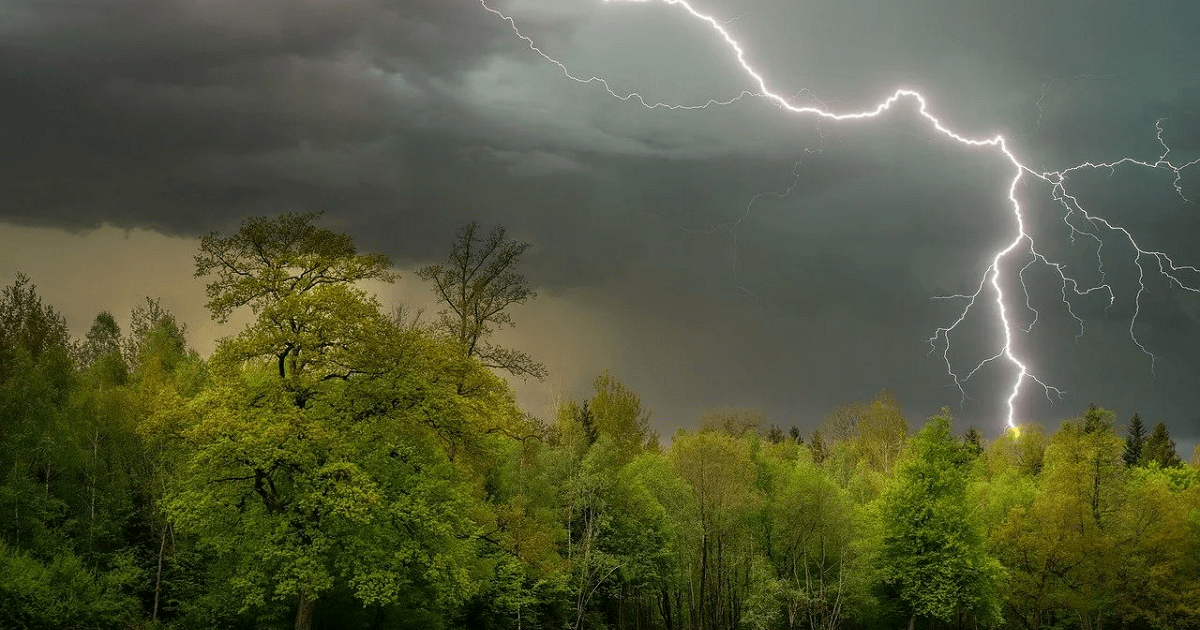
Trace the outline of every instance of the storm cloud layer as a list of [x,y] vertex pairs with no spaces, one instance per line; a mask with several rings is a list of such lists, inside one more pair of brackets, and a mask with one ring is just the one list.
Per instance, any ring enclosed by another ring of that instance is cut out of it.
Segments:
[[[327,223],[409,268],[445,255],[454,228],[474,218],[534,242],[528,269],[543,298],[517,316],[521,342],[563,376],[553,383],[566,396],[586,392],[586,367],[609,367],[649,403],[666,433],[716,407],[759,407],[774,421],[811,430],[832,407],[891,387],[916,418],[948,405],[967,422],[997,433],[1009,370],[984,370],[969,384],[964,405],[927,338],[956,315],[954,306],[930,297],[973,290],[993,251],[1011,239],[1014,222],[1005,201],[1011,170],[995,151],[965,149],[928,132],[908,103],[871,123],[818,123],[749,97],[727,107],[695,111],[650,110],[566,78],[474,0],[0,0],[0,221],[80,232],[106,224],[183,236],[233,229],[246,215],[324,209]],[[1185,25],[1200,21],[1195,2],[1004,1],[709,1],[695,5],[725,21],[776,91],[840,110],[863,108],[902,86],[921,90],[947,124],[975,136],[1004,133],[1021,159],[1035,168],[1057,169],[1086,160],[1158,157],[1157,121],[1177,163],[1200,157],[1200,45]],[[1064,309],[1054,277],[1032,269],[1027,277],[1039,322],[1017,340],[1039,374],[1067,392],[1061,402],[1026,395],[1021,417],[1049,423],[1079,413],[1090,402],[1169,424],[1182,443],[1200,436],[1200,298],[1152,276],[1142,297],[1136,335],[1157,358],[1154,369],[1128,336],[1138,271],[1116,240],[1103,259],[1118,298],[1075,299],[1085,336]],[[650,101],[701,103],[754,87],[707,27],[666,4],[562,0],[509,0],[495,5],[578,76],[604,75],[617,90],[641,92]],[[1130,229],[1144,248],[1171,252],[1179,263],[1200,263],[1200,207],[1183,202],[1164,172],[1125,169],[1079,173],[1071,188],[1090,209]],[[1095,243],[1073,242],[1046,184],[1027,182],[1019,191],[1046,252],[1070,264],[1082,282],[1097,282]],[[957,337],[950,357],[969,366],[994,348],[997,331],[981,316]],[[1200,199],[1200,167],[1179,182],[1190,199]],[[3,260],[6,282],[22,261]],[[180,278],[181,290],[200,291],[200,283]],[[84,280],[34,278],[40,285]]]

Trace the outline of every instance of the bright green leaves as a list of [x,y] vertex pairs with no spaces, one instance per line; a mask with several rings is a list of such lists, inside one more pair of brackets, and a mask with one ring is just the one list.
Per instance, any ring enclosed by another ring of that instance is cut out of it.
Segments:
[[321,286],[348,284],[370,279],[391,281],[390,262],[383,254],[359,254],[350,236],[317,227],[312,223],[320,214],[284,214],[276,219],[254,217],[244,221],[238,234],[223,238],[214,232],[201,239],[200,252],[195,258],[196,277],[215,275],[217,279],[207,285],[208,307],[218,321],[224,322],[235,308],[247,305],[257,314],[291,297],[308,293]]
[[197,259],[196,274],[217,276],[208,286],[209,308],[222,321],[237,307],[249,305],[256,319],[236,336],[221,341],[215,354],[216,381],[189,404],[190,420],[183,423],[182,435],[191,447],[186,475],[168,506],[181,531],[192,532],[215,553],[234,562],[231,579],[245,608],[257,608],[272,600],[298,600],[297,627],[310,623],[314,603],[332,590],[348,591],[364,605],[391,605],[414,596],[444,610],[473,592],[474,536],[488,516],[471,484],[474,473],[487,468],[489,434],[527,433],[506,386],[482,366],[417,327],[404,328],[382,314],[378,302],[354,284],[364,280],[392,280],[385,256],[358,254],[350,238],[311,225],[315,215],[285,215],[275,220],[251,218],[234,237],[205,236]]
[[272,599],[289,598],[303,592],[312,600],[336,585],[348,585],[364,603],[391,603],[405,588],[424,588],[444,602],[457,601],[468,591],[469,538],[473,525],[467,514],[472,493],[461,472],[448,461],[427,428],[400,415],[359,421],[325,399],[302,409],[270,372],[248,371],[241,378],[222,380],[192,402],[193,424],[182,435],[194,447],[182,490],[172,498],[169,508],[180,529],[193,532],[215,551],[236,560],[237,586],[247,607]]
[[312,226],[315,214],[288,215],[272,220],[258,217],[247,220],[237,234],[223,239],[214,233],[201,239],[201,251],[196,257],[196,276],[213,275],[217,278],[207,285],[209,308],[219,321],[225,321],[235,308],[248,305],[257,318],[243,332],[219,346],[214,362],[235,365],[253,359],[269,359],[280,378],[292,379],[301,401],[314,381],[381,371],[387,345],[380,340],[391,330],[376,301],[354,284],[366,280],[391,281],[390,263],[385,256],[358,254],[350,237]]
[[556,439],[579,456],[602,437],[606,437],[616,449],[618,459],[623,463],[627,463],[645,450],[655,451],[659,450],[657,434],[650,425],[650,413],[641,403],[639,396],[606,371],[599,375],[593,383],[594,395],[581,403],[567,401],[558,407],[556,422],[552,429]]
[[1002,566],[986,552],[983,532],[967,501],[967,452],[951,433],[949,418],[935,417],[911,440],[908,455],[899,462],[895,477],[886,488],[880,500],[881,533],[880,570],[882,579],[913,617],[930,617],[950,622],[959,612],[968,612],[984,619],[994,619],[999,612],[996,591],[1004,575]]
[[[1196,619],[1194,606],[1189,614],[1187,604],[1200,596],[1188,576],[1190,550],[1200,549],[1200,537],[1190,535],[1185,524],[1188,512],[1196,506],[1192,475],[1183,468],[1127,466],[1128,441],[1115,434],[1109,413],[1093,406],[1081,419],[1066,421],[1045,449],[1044,466],[1035,487],[1026,488],[1027,483],[1004,482],[1005,474],[993,477],[991,487],[1019,486],[1020,499],[1013,501],[1007,517],[992,534],[992,547],[1008,568],[1011,580],[1007,598],[1011,615],[1034,627],[1065,619],[1077,620],[1085,628],[1144,619],[1159,627],[1177,627]],[[988,456],[1001,456],[1008,448]],[[1030,437],[1024,431],[1017,441]]]
[[861,507],[854,504],[850,493],[842,488],[808,457],[801,456],[792,466],[782,467],[773,491],[767,496],[764,514],[766,553],[772,562],[778,586],[778,597],[788,619],[795,625],[803,621],[812,628],[829,629],[838,627],[848,612],[861,606],[867,599],[869,550],[861,543],[868,539]]

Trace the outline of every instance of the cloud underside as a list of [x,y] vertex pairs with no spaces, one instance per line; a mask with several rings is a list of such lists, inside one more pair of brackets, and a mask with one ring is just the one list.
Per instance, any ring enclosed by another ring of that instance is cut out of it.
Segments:
[[[613,99],[597,84],[578,85],[526,48],[505,23],[470,0],[266,0],[94,0],[86,4],[21,1],[0,7],[0,84],[7,106],[0,124],[0,220],[83,231],[105,223],[181,236],[233,229],[245,215],[324,209],[331,224],[410,267],[443,256],[454,228],[471,219],[500,224],[534,243],[530,274],[565,317],[585,310],[609,330],[608,366],[649,389],[671,423],[711,406],[760,406],[787,423],[811,425],[831,406],[892,386],[921,414],[960,399],[925,340],[954,310],[930,296],[974,290],[994,248],[1010,239],[1014,222],[1005,201],[1010,172],[993,153],[965,151],[929,134],[907,105],[868,125],[823,123],[791,116],[755,97],[715,110],[668,112]],[[1156,119],[1178,157],[1200,157],[1200,108],[1195,73],[1200,51],[1178,25],[1200,18],[1194,3],[1175,1],[1151,14],[1123,15],[1121,6],[1062,6],[1051,16],[1040,2],[963,2],[952,7],[870,6],[831,0],[801,5],[763,0],[733,9],[713,1],[702,5],[731,24],[775,89],[842,109],[858,108],[902,85],[924,90],[946,122],[981,137],[1001,130],[1030,164],[1051,169],[1089,158],[1157,157]],[[1069,392],[1060,406],[1029,396],[1029,413],[1046,420],[1075,414],[1090,401],[1169,420],[1200,401],[1184,376],[1200,372],[1197,301],[1155,278],[1142,299],[1138,338],[1159,357],[1155,379],[1128,334],[1136,269],[1127,249],[1111,246],[1104,267],[1124,289],[1114,306],[1087,298],[1071,302],[1088,329],[1080,343],[1052,278],[1031,271],[1032,303],[1043,315],[1019,342],[1033,353],[1040,374]],[[703,102],[753,88],[708,29],[663,4],[525,1],[497,4],[580,76],[604,74],[617,89],[642,91],[651,101]],[[1200,262],[1199,211],[1182,203],[1161,173],[1080,174],[1086,200],[1183,262]],[[1070,242],[1048,188],[1031,183],[1020,191],[1029,201],[1030,221],[1051,236],[1043,247],[1087,274],[1094,246]],[[963,412],[981,425],[994,421],[1007,372],[982,370]],[[983,310],[951,355],[967,365],[994,350],[996,334]],[[531,311],[546,337],[531,332],[523,340],[556,357],[579,331]],[[1181,182],[1200,199],[1200,171]]]

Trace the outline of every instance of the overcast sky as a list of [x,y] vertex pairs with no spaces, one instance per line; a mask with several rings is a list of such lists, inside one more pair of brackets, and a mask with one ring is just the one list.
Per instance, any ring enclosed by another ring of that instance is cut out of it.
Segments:
[[[188,323],[201,350],[232,330],[212,326],[203,310],[203,283],[189,274],[198,234],[234,230],[247,215],[323,209],[326,226],[353,234],[363,249],[387,252],[403,271],[446,256],[455,229],[473,218],[534,243],[525,265],[540,298],[519,310],[508,340],[546,362],[553,375],[543,384],[516,385],[529,410],[546,417],[556,396],[583,396],[597,372],[607,369],[643,397],[665,435],[716,408],[750,408],[809,433],[834,407],[893,388],[914,423],[948,404],[961,422],[1000,432],[1012,365],[992,361],[965,384],[965,404],[928,338],[955,320],[963,303],[930,298],[976,290],[994,254],[1012,240],[1018,227],[1006,198],[1013,167],[994,149],[965,147],[929,131],[909,101],[875,120],[839,123],[791,114],[758,97],[704,110],[651,109],[610,96],[599,83],[577,84],[527,46],[506,22],[471,0],[0,0],[0,282],[24,270],[80,334],[98,309],[126,313],[144,295],[159,296]],[[900,86],[922,91],[935,115],[966,136],[1004,135],[1018,160],[1038,171],[1131,157],[1152,162],[1161,155],[1156,120],[1174,165],[1200,158],[1200,45],[1193,34],[1200,8],[1193,0],[1006,0],[696,0],[694,7],[722,21],[775,92],[837,111],[865,110]],[[1040,263],[1024,272],[1036,322],[1012,280],[1029,258],[1017,251],[1004,265],[1016,351],[1038,377],[1066,393],[1049,402],[1036,385],[1022,389],[1017,420],[1049,423],[1080,414],[1089,402],[1168,424],[1181,446],[1200,438],[1200,294],[1173,287],[1149,256],[1135,333],[1155,364],[1129,336],[1138,293],[1134,248],[1118,231],[1095,228],[1105,245],[1070,230],[1048,184],[1028,177],[1017,190],[1040,252],[1060,263],[1085,287],[1107,282],[1115,293],[1070,299],[1085,335],[1062,302],[1062,281]],[[699,104],[757,88],[711,27],[663,1],[494,0],[542,50],[581,77],[603,76],[617,93],[639,92],[649,102]],[[1089,212],[1127,229],[1142,249],[1168,252],[1178,264],[1200,264],[1200,207],[1180,198],[1171,169],[1126,167],[1076,171],[1069,190]],[[1001,348],[994,297],[988,293],[952,337],[949,358],[963,373]],[[429,290],[406,272],[384,302],[428,303]],[[1200,164],[1178,178],[1184,196],[1200,200]],[[1200,273],[1179,278],[1200,287]]]

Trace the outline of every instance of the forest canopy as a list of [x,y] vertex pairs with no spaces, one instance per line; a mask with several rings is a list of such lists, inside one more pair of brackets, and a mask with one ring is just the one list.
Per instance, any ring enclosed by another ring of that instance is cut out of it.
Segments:
[[389,313],[361,282],[396,280],[391,261],[379,254],[359,252],[351,237],[320,227],[318,214],[247,219],[236,234],[204,236],[194,260],[215,321],[245,310],[252,320],[204,358],[188,344],[188,330],[154,298],[132,308],[127,331],[106,311],[78,338],[24,275],[0,291],[0,628],[449,628],[714,630],[924,628],[1200,628],[1200,451],[1184,462],[1165,423],[1133,416],[1125,423],[1095,404],[1054,430],[1028,424],[987,441],[975,427],[958,427],[948,410],[923,421],[910,420],[890,392],[836,409],[807,435],[746,410],[715,412],[663,439],[638,395],[608,371],[596,376],[590,397],[562,401],[551,418],[537,419],[520,408],[504,377],[545,378],[546,368],[522,350],[497,346],[492,333],[515,323],[509,307],[536,298],[520,269],[528,245],[471,223],[458,233],[446,261],[418,271],[445,308],[430,322]]

